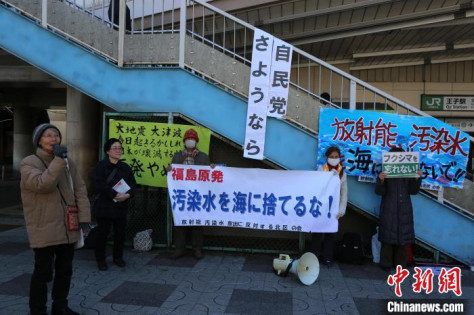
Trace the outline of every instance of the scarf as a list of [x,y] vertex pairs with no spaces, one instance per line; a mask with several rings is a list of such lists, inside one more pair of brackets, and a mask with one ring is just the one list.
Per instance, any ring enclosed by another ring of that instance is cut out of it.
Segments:
[[345,169],[340,163],[336,166],[328,165],[330,164],[326,163],[323,166],[323,171],[331,171],[336,170],[338,173],[341,180],[343,175],[343,170]]

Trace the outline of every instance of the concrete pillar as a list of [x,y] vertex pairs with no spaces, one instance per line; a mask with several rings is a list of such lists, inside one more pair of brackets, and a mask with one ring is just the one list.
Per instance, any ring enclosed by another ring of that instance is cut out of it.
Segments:
[[69,157],[77,164],[82,177],[86,184],[88,189],[88,193],[92,195],[93,183],[93,176],[95,164],[97,163],[99,154],[100,126],[100,106],[98,102],[86,95],[68,86],[67,91],[67,144]]
[[34,147],[32,141],[32,133],[35,127],[36,116],[35,113],[36,110],[26,106],[22,106],[16,103],[14,107],[13,130],[13,170],[18,173],[20,169],[20,163],[23,158],[29,155],[34,153]]

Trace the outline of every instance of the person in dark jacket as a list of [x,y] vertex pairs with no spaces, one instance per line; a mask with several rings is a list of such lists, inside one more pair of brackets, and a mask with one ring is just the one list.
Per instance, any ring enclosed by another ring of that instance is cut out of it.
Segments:
[[[415,239],[412,204],[410,195],[414,195],[418,193],[421,185],[421,179],[422,173],[419,169],[418,174],[418,178],[387,178],[386,174],[382,172],[378,176],[375,190],[376,194],[382,196],[380,211],[380,219],[379,240],[382,244],[380,256],[380,266],[386,271],[390,271],[391,267],[399,265],[405,268],[407,261],[406,245],[413,243]],[[392,148],[389,152],[403,152],[402,148]]]
[[[105,142],[104,150],[108,157],[98,162],[95,168],[95,175],[94,179],[95,187],[95,193],[98,197],[94,204],[93,211],[93,216],[96,217],[98,223],[97,238],[95,246],[95,255],[99,270],[107,270],[108,266],[106,262],[106,242],[111,226],[113,226],[114,232],[113,262],[120,267],[125,267],[126,263],[123,259],[123,252],[125,237],[126,219],[129,202],[129,198],[133,197],[136,187],[136,183],[130,166],[120,160],[123,153],[123,149],[119,140],[112,138]],[[130,189],[123,193],[118,192],[112,188],[123,179]]]
[[[108,13],[109,22],[110,21],[117,26],[119,25],[120,9],[120,0],[111,0],[109,4]],[[125,5],[126,9],[125,22],[125,27],[126,31],[131,31],[131,15],[130,10],[127,5]]]
[[[173,157],[172,162],[173,164],[196,165],[210,165],[214,167],[210,162],[209,156],[204,153],[197,150],[196,146],[199,139],[197,132],[193,129],[189,129],[184,133],[183,141],[185,146],[184,150],[176,153]],[[175,247],[175,251],[171,258],[176,259],[185,255],[186,234],[190,231],[192,239],[192,246],[194,250],[194,255],[197,260],[203,258],[202,250],[203,240],[203,226],[192,226],[188,227],[182,226],[175,226],[174,229]],[[171,166],[168,166],[167,171],[171,171]]]

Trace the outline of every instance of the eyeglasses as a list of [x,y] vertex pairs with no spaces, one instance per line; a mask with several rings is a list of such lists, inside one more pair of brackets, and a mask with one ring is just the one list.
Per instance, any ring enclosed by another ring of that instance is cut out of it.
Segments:
[[123,148],[121,147],[111,147],[110,150],[119,151],[123,151]]
[[59,134],[55,133],[53,134],[43,134],[42,137],[47,138],[60,138]]

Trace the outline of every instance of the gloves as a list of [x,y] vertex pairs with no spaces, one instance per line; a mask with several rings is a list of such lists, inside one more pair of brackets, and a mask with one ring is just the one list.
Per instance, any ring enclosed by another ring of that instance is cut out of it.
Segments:
[[54,145],[53,150],[54,148],[54,155],[64,159],[68,158],[67,157],[67,148],[59,145]]

